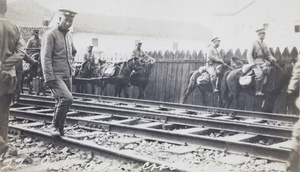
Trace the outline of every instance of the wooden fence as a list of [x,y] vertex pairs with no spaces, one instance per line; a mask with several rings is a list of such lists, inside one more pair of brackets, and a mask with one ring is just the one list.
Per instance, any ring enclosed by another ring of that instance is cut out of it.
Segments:
[[[190,72],[196,70],[201,66],[205,65],[204,52],[202,51],[197,52],[183,51],[169,52],[156,51],[148,53],[157,60],[150,77],[150,81],[145,91],[145,98],[149,100],[153,100],[178,103],[181,95],[182,95],[189,79]],[[289,100],[287,100],[285,91],[283,91],[277,99],[273,112],[278,113],[299,113]],[[246,110],[259,111],[262,103],[262,99],[242,93],[240,97],[240,104],[242,108]],[[274,49],[270,48],[270,50],[276,59],[280,60],[293,58],[294,60],[298,55],[298,51],[295,46],[290,52],[288,48],[286,48],[282,51],[278,48]],[[246,59],[247,50],[242,52],[239,48],[235,52],[231,49],[226,52],[222,49],[220,53],[225,62],[229,60],[234,55],[245,61]],[[193,93],[189,97],[187,101],[188,104],[201,105],[200,96],[200,91],[196,88]],[[218,106],[218,96],[211,93],[207,93],[207,106]],[[138,96],[138,89],[131,87],[129,90],[130,97],[135,98]],[[106,95],[114,96],[114,89],[110,84],[106,90]]]

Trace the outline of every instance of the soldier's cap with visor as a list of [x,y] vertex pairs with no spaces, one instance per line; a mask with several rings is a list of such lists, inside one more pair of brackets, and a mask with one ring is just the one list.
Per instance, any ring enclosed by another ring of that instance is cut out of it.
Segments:
[[218,38],[220,37],[216,37],[212,39],[211,42],[220,41],[222,41]]
[[142,42],[141,41],[137,41],[136,44],[137,45],[142,44]]
[[93,49],[93,47],[94,46],[90,45],[86,48],[91,49]]
[[32,31],[33,35],[35,33],[37,33],[38,35],[39,31],[38,29],[33,29]]
[[256,30],[257,35],[258,34],[262,33],[266,33],[265,29],[263,28]]
[[74,18],[77,13],[66,9],[61,9],[58,11],[62,14],[60,15],[64,15],[65,17]]

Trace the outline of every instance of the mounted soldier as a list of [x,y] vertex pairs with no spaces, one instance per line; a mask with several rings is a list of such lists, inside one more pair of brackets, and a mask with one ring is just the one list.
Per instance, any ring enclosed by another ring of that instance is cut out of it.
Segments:
[[83,69],[84,65],[88,65],[88,69],[91,70],[92,70],[96,67],[95,60],[95,56],[93,52],[92,53],[93,49],[93,46],[88,46],[87,49],[87,53],[84,54],[84,62],[82,63],[81,70]]
[[265,29],[260,29],[256,31],[258,36],[258,40],[253,42],[251,46],[248,50],[247,57],[248,62],[250,66],[254,66],[252,68],[255,74],[255,82],[256,80],[255,86],[256,92],[255,90],[255,95],[257,96],[261,96],[265,95],[262,92],[263,86],[266,82],[267,76],[269,74],[270,70],[270,63],[275,64],[276,60],[272,55],[269,50],[267,46],[263,41],[265,38],[265,33],[266,35]]
[[136,49],[133,50],[132,54],[132,58],[136,58],[135,57],[139,58],[143,58],[149,56],[141,49],[142,43],[143,42],[139,41],[136,43]]
[[221,72],[220,70],[217,70],[217,68],[221,68],[224,63],[217,49],[220,45],[220,41],[219,37],[217,37],[211,40],[211,41],[213,44],[208,48],[207,55],[207,60],[206,58],[207,65],[206,63],[207,68],[206,69],[209,74],[211,83],[213,88],[213,92],[219,92],[218,86],[219,84],[219,76]]

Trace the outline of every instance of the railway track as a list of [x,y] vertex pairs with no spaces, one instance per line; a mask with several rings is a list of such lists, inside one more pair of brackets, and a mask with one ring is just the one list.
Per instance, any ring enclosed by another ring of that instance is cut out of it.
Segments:
[[[225,110],[218,108],[202,107],[198,107],[190,105],[178,105],[171,103],[156,102],[150,101],[129,99],[115,98],[104,96],[99,96],[79,94],[74,94],[75,101],[71,107],[72,111],[67,114],[67,123],[73,125],[77,124],[81,127],[86,127],[98,130],[132,135],[162,142],[170,142],[183,145],[186,144],[197,145],[204,148],[220,150],[280,161],[285,161],[289,155],[290,149],[290,139],[293,121],[296,121],[297,117],[290,115],[282,115],[254,112],[253,117],[249,111],[247,116],[236,110]],[[11,109],[12,115],[19,118],[51,122],[54,103],[53,97],[48,97],[28,95],[23,94],[17,107]],[[11,127],[20,131],[22,128],[15,127]],[[263,118],[258,118],[260,113]]]

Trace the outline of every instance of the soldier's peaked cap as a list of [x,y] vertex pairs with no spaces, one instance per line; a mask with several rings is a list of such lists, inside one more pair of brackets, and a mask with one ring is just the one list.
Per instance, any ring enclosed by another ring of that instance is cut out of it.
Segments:
[[39,33],[39,30],[37,29],[33,29],[32,32],[35,33]]
[[265,29],[263,28],[256,30],[256,33],[265,33]]
[[69,10],[64,9],[60,9],[59,11],[61,14],[62,15],[66,16],[67,17],[74,18],[77,13]]
[[222,41],[218,38],[220,37],[216,37],[212,39],[211,42],[218,41]]

